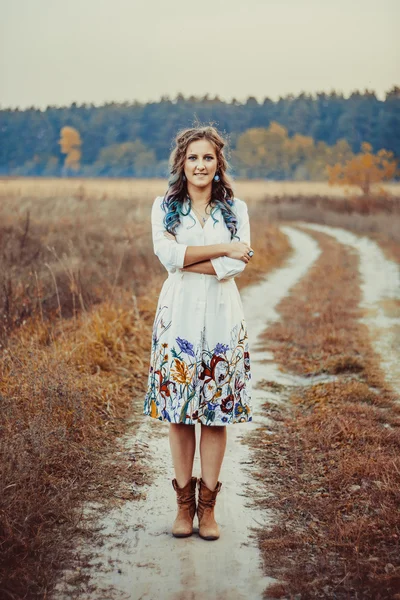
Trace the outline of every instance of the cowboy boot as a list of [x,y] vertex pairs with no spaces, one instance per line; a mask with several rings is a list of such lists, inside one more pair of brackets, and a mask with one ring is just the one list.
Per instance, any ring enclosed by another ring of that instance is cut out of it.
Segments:
[[198,484],[199,484],[199,493],[197,509],[199,524],[199,534],[203,539],[210,540],[215,540],[219,538],[220,534],[219,527],[214,518],[214,508],[216,500],[216,497],[221,488],[222,483],[218,481],[214,491],[210,490],[204,483],[200,477]]
[[193,534],[193,521],[196,510],[196,499],[195,495],[197,479],[196,477],[192,477],[186,485],[182,488],[179,487],[176,479],[172,479],[172,484],[177,494],[178,512],[172,527],[172,534],[176,537],[187,537]]

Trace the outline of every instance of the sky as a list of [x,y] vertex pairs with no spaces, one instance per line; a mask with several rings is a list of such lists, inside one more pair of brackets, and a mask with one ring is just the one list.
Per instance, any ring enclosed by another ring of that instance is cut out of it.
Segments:
[[73,102],[100,105],[106,102],[158,101],[164,94],[174,98],[178,94],[202,96],[207,94],[229,101],[234,98],[242,102],[252,95],[261,101],[266,97],[277,100],[280,95],[337,91],[347,96],[356,90],[373,90],[381,100],[394,85],[400,85],[400,2],[396,0],[72,0],[0,0],[0,108],[22,108],[33,106],[44,109],[47,105],[68,106]]

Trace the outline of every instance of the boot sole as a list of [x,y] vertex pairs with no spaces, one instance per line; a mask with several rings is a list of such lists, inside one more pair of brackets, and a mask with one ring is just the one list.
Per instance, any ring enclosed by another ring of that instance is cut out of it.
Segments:
[[218,537],[220,536],[204,536],[199,534],[200,537],[205,540],[210,541],[214,541],[220,538]]
[[177,534],[173,533],[172,535],[177,538],[183,538],[192,536],[192,533],[184,534]]

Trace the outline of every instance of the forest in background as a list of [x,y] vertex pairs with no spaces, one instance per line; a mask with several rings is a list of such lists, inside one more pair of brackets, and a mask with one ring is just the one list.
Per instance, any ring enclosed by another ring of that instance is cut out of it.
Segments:
[[[354,92],[347,98],[335,92],[327,93],[288,95],[276,101],[266,98],[260,103],[252,96],[243,103],[236,101],[227,102],[215,97],[184,97],[181,93],[173,100],[164,95],[159,102],[142,103],[138,102],[110,103],[97,107],[92,104],[72,104],[68,107],[48,106],[44,111],[33,107],[23,110],[9,108],[0,110],[0,175],[29,176],[130,177],[166,177],[168,173],[168,158],[177,130],[197,124],[215,124],[227,137],[229,145],[228,157],[234,177],[261,178],[280,180],[327,180],[326,166],[351,158],[353,153],[359,152],[364,142],[368,142],[375,153],[383,148],[392,152],[396,159],[400,159],[400,87],[396,86],[387,92],[384,100],[379,100],[373,91]],[[63,127],[75,128],[80,138],[80,162],[73,168],[67,167],[60,143],[60,132]]]

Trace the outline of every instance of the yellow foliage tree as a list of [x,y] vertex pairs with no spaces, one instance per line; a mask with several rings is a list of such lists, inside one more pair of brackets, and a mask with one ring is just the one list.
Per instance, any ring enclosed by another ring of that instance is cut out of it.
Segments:
[[251,128],[242,133],[237,139],[236,148],[232,154],[235,164],[242,176],[258,176],[279,179],[306,180],[323,180],[327,179],[326,164],[331,165],[348,160],[354,156],[349,145],[346,140],[338,140],[335,146],[329,146],[324,142],[315,142],[313,138],[298,133],[289,138],[287,128],[272,120],[268,128]]
[[271,171],[275,170],[280,172],[285,173],[288,167],[288,138],[287,129],[276,122],[271,122],[269,128],[253,128],[249,129],[239,136],[233,156],[241,166],[249,170],[253,169],[258,172],[260,172],[267,167]]
[[336,163],[335,165],[326,167],[329,177],[329,184],[350,185],[354,185],[360,187],[365,196],[369,193],[372,185],[381,182],[391,180],[395,176],[397,169],[397,162],[393,157],[393,152],[382,149],[375,154],[372,153],[372,147],[369,143],[364,142],[361,147],[361,152],[348,160],[344,163]]
[[64,126],[60,132],[61,136],[59,142],[61,148],[61,152],[66,155],[64,166],[74,170],[78,170],[80,166],[81,150],[81,140],[79,132],[75,128],[68,126]]

